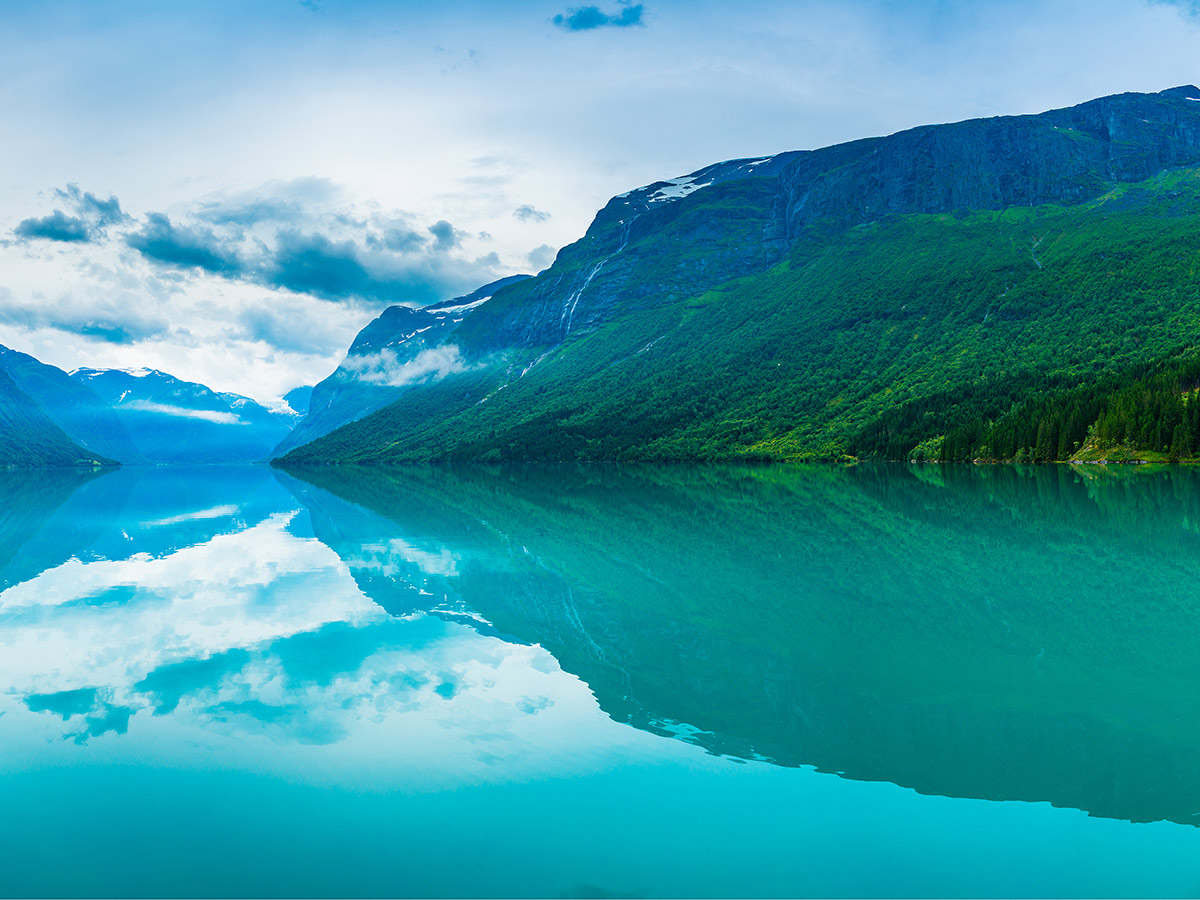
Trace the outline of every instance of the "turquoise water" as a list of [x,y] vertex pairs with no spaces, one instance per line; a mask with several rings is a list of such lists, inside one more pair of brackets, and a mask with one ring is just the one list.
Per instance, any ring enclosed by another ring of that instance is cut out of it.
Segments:
[[592,468],[274,472],[263,467],[0,473],[0,894],[8,896],[1059,896],[1198,895],[1200,882],[1200,473],[1063,468],[863,466]]

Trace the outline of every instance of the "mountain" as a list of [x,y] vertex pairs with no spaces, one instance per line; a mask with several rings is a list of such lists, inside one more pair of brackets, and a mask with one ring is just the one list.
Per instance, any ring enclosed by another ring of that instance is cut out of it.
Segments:
[[284,394],[283,399],[292,411],[301,416],[306,415],[310,406],[313,387],[312,385],[296,387]]
[[391,306],[365,327],[356,337],[343,361],[333,373],[313,388],[303,419],[275,450],[276,456],[314,440],[345,424],[363,417],[393,402],[407,390],[459,370],[463,363],[452,347],[444,344],[445,339],[465,318],[502,288],[529,279],[528,275],[514,275],[485,285],[466,295],[422,308]]
[[0,369],[6,372],[21,391],[33,399],[47,416],[75,442],[92,453],[127,464],[145,461],[131,440],[123,424],[107,403],[85,384],[79,382],[57,367],[43,363],[27,354],[0,345]]
[[274,445],[290,430],[298,416],[272,411],[241,395],[214,392],[203,385],[185,382],[155,370],[81,369],[68,373],[25,354],[0,345],[0,370],[11,383],[11,402],[10,423],[3,433],[9,448],[0,459],[29,460],[22,464],[65,465],[84,458],[133,464],[143,463],[250,462],[265,459]]
[[[1186,364],[1200,339],[1200,300],[1194,236],[1200,228],[1200,89],[1188,86],[1152,94],[1122,94],[1047,113],[930,126],[817,150],[725,162],[616,196],[600,211],[582,239],[562,250],[548,271],[502,289],[424,350],[450,361],[386,407],[285,455],[284,465],[346,461],[586,459],[824,458],[841,456],[994,455],[1021,442],[1072,451],[1098,420],[1084,421],[1110,394],[1084,401],[1072,393],[1097,384],[1115,392]],[[1172,439],[1171,419],[1163,419],[1146,440]]]
[[273,411],[242,395],[215,392],[201,384],[183,381],[160,371],[149,369],[109,369],[79,368],[70,373],[70,377],[97,394],[114,412],[130,436],[139,454],[151,462],[177,464],[252,462],[266,459],[271,450],[290,430],[297,418],[294,414]]
[[71,440],[64,431],[53,422],[32,398],[21,390],[4,370],[0,368],[0,466],[79,466],[114,465],[114,461],[89,451]]

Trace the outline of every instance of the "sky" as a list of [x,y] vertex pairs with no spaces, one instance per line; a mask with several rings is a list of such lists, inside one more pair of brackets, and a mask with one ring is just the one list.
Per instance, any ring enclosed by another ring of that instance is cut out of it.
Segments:
[[358,330],[390,304],[423,305],[463,294],[498,277],[544,269],[613,195],[725,159],[811,148],[936,122],[1037,112],[1123,91],[1151,91],[1200,82],[1200,1],[1126,0],[837,0],[711,0],[440,2],[345,0],[258,0],[254,3],[55,0],[34,4],[0,0],[0,343],[64,368],[147,366],[273,404],[292,387],[315,383],[333,371]]

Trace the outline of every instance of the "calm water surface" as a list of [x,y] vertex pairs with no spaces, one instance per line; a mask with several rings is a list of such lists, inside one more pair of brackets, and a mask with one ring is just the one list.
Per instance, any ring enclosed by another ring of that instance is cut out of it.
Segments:
[[830,467],[319,471],[291,477],[262,467],[0,474],[0,895],[841,896],[1198,895],[1200,882],[1200,473],[953,467]]

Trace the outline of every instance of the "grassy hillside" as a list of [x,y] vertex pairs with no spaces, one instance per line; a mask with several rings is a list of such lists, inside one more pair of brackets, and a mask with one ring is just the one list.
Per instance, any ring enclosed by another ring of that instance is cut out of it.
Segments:
[[[287,455],[284,464],[470,459],[795,459],[944,453],[943,436],[954,434],[955,456],[978,455],[998,422],[1033,421],[1033,414],[1081,390],[1102,398],[1178,366],[1200,348],[1200,170],[1186,168],[1120,187],[1084,204],[894,217],[848,229],[809,227],[783,261],[759,274],[729,281],[695,296],[636,297],[618,305],[605,321],[554,346],[509,350]],[[670,229],[654,232],[632,246],[642,259],[670,258],[673,272],[688,261],[678,242],[659,253],[652,243],[673,241]],[[734,209],[738,184],[753,192],[755,178],[726,184],[714,201]],[[1059,439],[1046,459],[1061,457]]]

